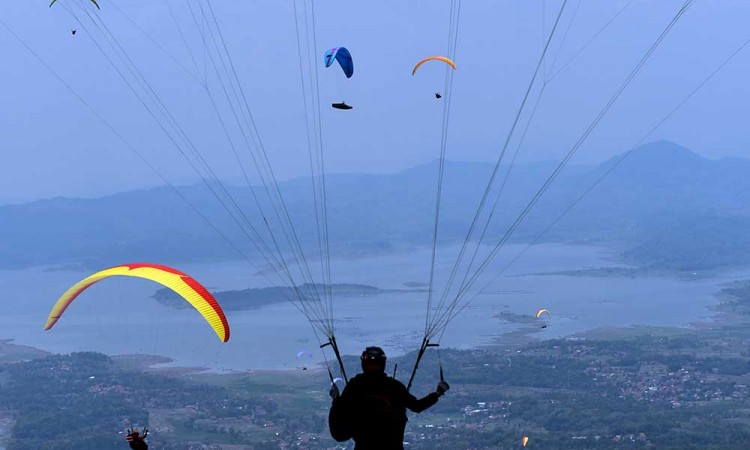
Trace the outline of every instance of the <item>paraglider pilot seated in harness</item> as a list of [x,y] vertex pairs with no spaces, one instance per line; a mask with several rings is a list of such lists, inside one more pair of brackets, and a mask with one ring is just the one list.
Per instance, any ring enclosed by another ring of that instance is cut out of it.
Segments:
[[349,381],[341,395],[336,385],[332,384],[330,394],[333,400],[329,415],[329,427],[331,435],[336,441],[341,442],[351,439],[355,442],[355,450],[403,450],[403,440],[407,420],[406,409],[419,413],[433,406],[449,388],[449,384],[441,380],[435,391],[420,399],[413,396],[401,382],[388,376],[385,372],[386,356],[380,347],[368,347],[361,355],[362,372]]
[[148,446],[145,440],[148,434],[148,428],[145,428],[142,437],[137,429],[129,429],[125,440],[129,443],[129,447],[134,450],[148,450]]

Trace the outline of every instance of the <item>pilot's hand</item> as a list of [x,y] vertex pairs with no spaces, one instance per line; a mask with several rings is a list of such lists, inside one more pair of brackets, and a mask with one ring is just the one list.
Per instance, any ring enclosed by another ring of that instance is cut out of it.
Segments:
[[330,394],[331,398],[335,400],[335,399],[339,397],[340,394],[338,386],[337,387],[336,383],[333,383],[329,391],[329,396]]
[[436,391],[440,396],[444,395],[446,391],[447,391],[451,388],[450,387],[448,383],[444,381],[440,381],[437,386]]

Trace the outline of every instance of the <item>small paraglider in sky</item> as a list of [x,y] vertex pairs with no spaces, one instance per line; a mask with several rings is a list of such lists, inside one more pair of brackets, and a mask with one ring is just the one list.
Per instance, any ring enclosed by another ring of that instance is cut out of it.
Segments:
[[521,441],[523,447],[525,448],[527,446],[529,439],[527,436],[524,436]]
[[[304,363],[306,359],[310,359],[313,357],[312,353],[306,350],[302,350],[297,353],[296,357],[298,361],[302,358],[303,358],[302,362]],[[304,364],[299,368],[302,370],[307,370],[307,366],[308,365]]]
[[[441,61],[447,64],[455,70],[456,70],[456,66],[454,62],[450,59],[446,57],[438,56],[430,56],[432,57],[425,58],[416,63],[416,64],[413,68],[412,72],[412,76],[414,76],[418,69],[424,64],[429,61]],[[439,92],[435,92],[435,99],[441,99],[443,95]]]
[[77,31],[76,29],[72,29],[71,32],[72,35],[75,35]]
[[[538,319],[544,314],[546,313],[548,317],[551,317],[551,315],[547,309],[545,308],[541,308],[535,313],[535,317]],[[547,328],[547,325],[545,324],[540,327],[543,329]]]
[[[344,47],[337,47],[326,51],[324,54],[324,61],[325,67],[330,67],[337,60],[346,78],[351,78],[353,75],[354,69],[352,56],[348,49]],[[336,109],[346,110],[350,110],[353,108],[349,105],[347,105],[345,101],[338,103],[333,103],[332,107]]]

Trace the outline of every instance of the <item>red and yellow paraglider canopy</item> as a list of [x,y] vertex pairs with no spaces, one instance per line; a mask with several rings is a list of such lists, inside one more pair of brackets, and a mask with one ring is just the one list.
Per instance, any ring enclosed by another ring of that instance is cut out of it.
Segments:
[[80,281],[67,290],[58,300],[52,308],[45,325],[45,330],[51,329],[56,323],[71,303],[87,288],[101,280],[114,276],[127,276],[147,279],[168,287],[187,301],[202,315],[223,342],[227,342],[230,335],[229,325],[222,309],[208,290],[187,274],[172,268],[165,266],[147,263],[135,263],[112,267],[93,274]]

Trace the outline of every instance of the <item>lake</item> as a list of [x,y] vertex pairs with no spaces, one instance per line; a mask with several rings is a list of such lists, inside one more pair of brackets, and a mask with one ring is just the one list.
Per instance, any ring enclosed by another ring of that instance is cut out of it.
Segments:
[[[151,297],[159,286],[145,280],[124,277],[112,278],[95,285],[79,297],[51,331],[42,331],[51,306],[66,289],[89,273],[37,268],[0,272],[0,282],[4,287],[4,313],[0,319],[0,338],[54,352],[95,351],[111,355],[126,354],[154,354],[174,358],[174,365],[206,367],[218,371],[269,369],[295,369],[324,359],[309,323],[290,302],[245,311],[227,313],[232,332],[230,342],[223,344],[193,309],[176,309],[160,304]],[[566,270],[620,266],[606,249],[571,245],[536,245],[501,276],[450,323],[442,340],[442,347],[470,348],[484,345],[534,323],[530,318],[538,308],[548,308],[553,316],[544,320],[548,328],[534,327],[533,338],[548,339],[603,327],[646,325],[683,327],[712,318],[710,309],[721,284],[748,275],[742,272],[703,277],[562,276],[543,273]],[[332,259],[333,283],[362,283],[380,288],[404,290],[370,297],[347,297],[334,299],[337,341],[345,354],[359,354],[366,345],[381,345],[390,356],[419,348],[425,323],[427,292],[408,292],[408,286],[428,281],[429,248],[358,258]],[[178,266],[213,291],[268,286],[270,281],[243,261]],[[525,246],[508,246],[475,287],[482,286]],[[445,281],[457,248],[439,248],[435,279]],[[297,361],[296,353],[306,349],[316,356],[308,361]],[[515,318],[519,320],[504,320],[502,314]],[[441,292],[439,282],[434,292]]]

